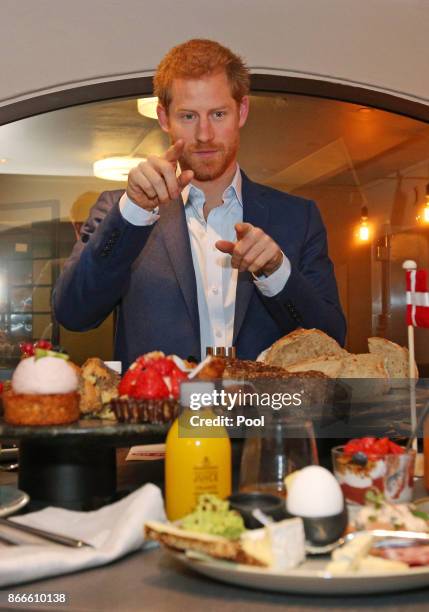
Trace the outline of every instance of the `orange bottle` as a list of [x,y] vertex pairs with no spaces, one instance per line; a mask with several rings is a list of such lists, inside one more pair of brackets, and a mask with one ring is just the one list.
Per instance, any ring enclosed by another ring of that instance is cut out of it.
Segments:
[[202,405],[198,410],[191,409],[199,404],[203,394],[206,396],[206,404],[215,387],[213,383],[197,381],[181,384],[181,397],[182,413],[175,421],[169,431],[166,442],[165,471],[165,492],[167,517],[171,522],[179,519],[193,511],[197,504],[199,496],[206,493],[212,493],[223,499],[231,494],[231,443],[226,429],[216,424],[215,415],[209,406]]

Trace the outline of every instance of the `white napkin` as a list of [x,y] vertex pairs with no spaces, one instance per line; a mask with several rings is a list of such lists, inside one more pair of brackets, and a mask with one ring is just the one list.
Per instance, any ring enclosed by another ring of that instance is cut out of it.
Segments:
[[81,539],[94,546],[77,549],[54,544],[45,544],[41,539],[39,544],[30,544],[2,547],[0,555],[0,587],[16,584],[102,565],[108,563],[142,547],[144,541],[143,526],[146,521],[153,520],[166,521],[161,490],[153,484],[147,484],[119,501],[95,511],[87,512],[77,512],[54,507],[49,507],[44,510],[14,518],[16,522],[41,528],[77,539]]

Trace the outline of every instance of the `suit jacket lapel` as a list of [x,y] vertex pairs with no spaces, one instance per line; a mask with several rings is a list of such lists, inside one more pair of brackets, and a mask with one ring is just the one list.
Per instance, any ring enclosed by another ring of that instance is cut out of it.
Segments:
[[[243,221],[251,224],[262,229],[269,234],[269,214],[268,207],[264,203],[264,187],[250,181],[242,171]],[[243,323],[244,319],[253,291],[255,290],[252,275],[248,272],[242,272],[238,274],[235,311],[234,325],[233,344],[235,344],[239,332]]]
[[189,236],[184,209],[184,205],[181,198],[160,207],[160,217],[159,224],[161,229],[164,242],[179,285],[186,303],[191,318],[194,323],[196,333],[199,341],[200,336],[200,332],[196,282]]

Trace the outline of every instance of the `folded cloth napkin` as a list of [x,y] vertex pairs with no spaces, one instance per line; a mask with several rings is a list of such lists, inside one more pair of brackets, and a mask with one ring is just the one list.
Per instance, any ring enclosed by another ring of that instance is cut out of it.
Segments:
[[142,547],[144,543],[143,524],[149,520],[165,520],[162,495],[160,489],[152,484],[147,484],[119,501],[95,511],[87,512],[76,512],[54,507],[49,507],[41,511],[13,518],[17,522],[83,540],[95,547],[74,548],[48,543],[39,539],[37,544],[29,544],[2,547],[0,555],[0,587],[17,584],[50,576],[59,575],[106,564]]

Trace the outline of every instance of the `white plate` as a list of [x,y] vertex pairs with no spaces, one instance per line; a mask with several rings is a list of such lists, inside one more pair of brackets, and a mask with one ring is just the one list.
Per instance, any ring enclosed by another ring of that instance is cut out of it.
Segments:
[[29,500],[29,496],[25,493],[12,486],[4,485],[0,487],[0,517],[7,516],[16,512],[27,504]]
[[330,557],[309,559],[298,568],[282,573],[276,573],[272,571],[198,556],[189,557],[183,553],[168,551],[175,559],[199,573],[219,581],[259,590],[312,595],[342,595],[384,593],[427,587],[429,583],[429,567],[417,568],[411,568],[405,572],[398,572],[394,574],[360,574],[345,576],[330,576],[324,569]]

